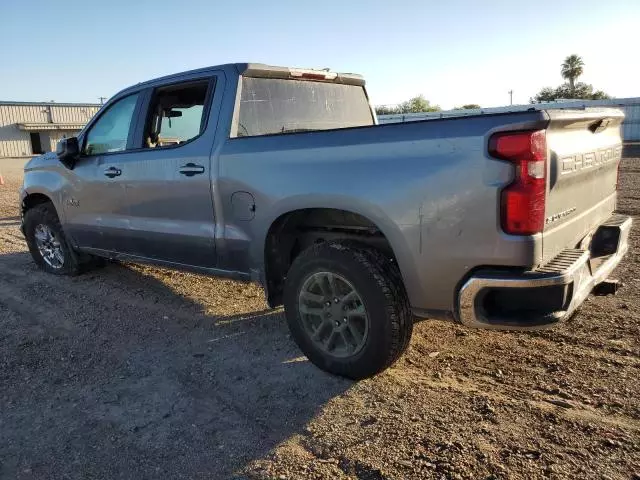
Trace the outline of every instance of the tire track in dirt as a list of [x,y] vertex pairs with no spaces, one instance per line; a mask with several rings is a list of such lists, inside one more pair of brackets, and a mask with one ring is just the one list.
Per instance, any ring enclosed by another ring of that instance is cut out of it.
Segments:
[[[136,312],[137,317],[148,320],[153,318],[168,322],[174,326],[179,324],[181,329],[194,333],[199,330],[206,331],[208,337],[220,337],[222,332],[229,335],[259,324],[265,317],[264,312],[249,319],[240,318],[230,319],[224,316],[211,316],[202,312],[184,313],[184,309],[193,311],[202,307],[167,290],[158,295],[174,297],[167,305],[159,302],[153,291],[143,293],[153,298],[133,299],[133,292],[146,282],[142,275],[123,266],[113,265],[102,270],[72,278],[49,275],[38,270],[33,264],[29,254],[25,253],[0,262],[0,303],[5,303],[17,313],[30,319],[34,323],[44,323],[50,326],[69,316],[77,318],[82,311],[99,311],[102,317],[120,316],[125,312]],[[234,401],[234,393],[222,384],[215,392],[215,399],[227,409],[241,416],[244,423],[255,422],[262,432],[261,436],[267,435],[271,427]],[[21,299],[34,297],[33,292],[43,292],[38,299],[38,303],[48,303],[49,307],[45,309],[34,303],[30,306]],[[217,320],[222,320],[223,329],[216,326]],[[19,284],[20,290],[9,286]],[[117,297],[116,305],[112,300]],[[74,330],[72,325],[67,330]]]
[[26,244],[23,236],[18,236],[15,227],[0,227],[0,256],[4,253],[8,253],[8,245],[11,252],[23,251],[27,251]]
[[2,273],[0,273],[0,303],[21,317],[31,325],[37,325],[44,323],[50,328],[61,329],[65,331],[70,331],[74,328],[72,324],[60,316],[53,307],[59,307],[60,305],[52,305],[45,307],[34,302],[26,302],[24,289],[14,288],[15,283],[6,280],[10,280]]
[[[479,332],[459,337],[441,336],[436,346],[429,342],[429,338],[421,335],[421,325],[404,361],[416,377],[430,379],[434,375],[473,378],[481,389],[487,391],[502,389],[514,398],[530,398],[538,390],[552,395],[559,394],[571,399],[600,406],[604,411],[608,409],[635,418],[640,418],[640,410],[634,401],[619,402],[619,398],[625,386],[620,383],[627,381],[632,384],[640,375],[640,360],[634,355],[622,356],[604,349],[594,349],[577,345],[557,345],[553,342],[523,334]],[[439,353],[430,359],[434,350]],[[576,378],[577,371],[581,375]]]
[[[172,358],[183,348],[197,352],[207,345],[206,338],[241,329],[254,329],[261,319],[256,319],[242,325],[236,322],[219,329],[211,324],[196,325],[190,316],[142,301],[125,300],[116,306],[110,303],[110,292],[103,289],[100,294],[86,295],[83,290],[97,287],[90,282],[74,282],[67,284],[63,278],[45,275],[32,268],[22,271],[0,264],[0,304],[6,304],[21,316],[45,328],[42,337],[50,337],[57,323],[70,316],[76,320],[77,325],[71,325],[65,339],[56,336],[56,342],[47,346],[33,338],[27,342],[39,355],[51,350],[69,349],[68,344],[74,345],[88,340],[87,333],[81,331],[80,326],[88,322],[98,323],[98,327],[92,329],[92,335],[113,337],[116,329],[123,328],[122,337],[109,340],[113,351],[123,348],[135,352],[136,347],[130,344],[129,338],[148,343],[144,357],[139,359],[129,356],[126,363],[134,365],[160,355]],[[255,413],[260,410],[255,401],[261,400],[259,396],[238,403],[238,387],[224,380],[233,364],[227,363],[222,372],[217,373],[214,378],[209,378],[210,374],[197,367],[179,375],[178,382],[190,396],[190,404],[199,405],[197,421],[205,428],[218,429],[221,424],[220,416],[224,414],[224,423],[242,437],[245,453],[252,453],[251,443],[257,442],[253,448],[258,448],[261,442],[270,443],[280,441],[278,429],[274,429],[274,418]],[[175,332],[169,351],[162,354],[153,351],[163,347],[157,344],[156,326],[160,322],[157,315],[153,321],[152,316],[159,313],[172,314],[167,327]],[[107,368],[115,362],[107,358],[101,362],[102,367],[94,365],[90,375],[100,378],[108,374]],[[187,416],[189,425],[193,423],[191,406],[179,404],[178,410],[174,409],[174,417]],[[162,428],[162,419],[158,417],[135,427],[138,431]],[[167,376],[161,367],[152,367],[145,375],[160,379]],[[148,327],[140,324],[133,329],[130,311],[134,311],[140,320],[149,322]],[[34,298],[34,292],[39,292],[37,303],[29,307],[22,298]],[[276,345],[284,339],[282,332],[272,331],[268,337],[278,336],[279,340],[272,342]],[[242,358],[235,352],[223,351],[218,355]],[[202,386],[213,381],[216,386],[201,393]],[[83,367],[72,375],[86,374],[87,367]],[[111,325],[100,325],[102,317],[110,320]],[[40,361],[26,365],[32,368],[39,367]],[[20,265],[30,257],[25,257],[16,263]],[[91,345],[90,350],[98,350],[97,345]],[[57,301],[64,297],[63,305]],[[98,319],[93,312],[100,312]],[[48,310],[40,305],[49,305]],[[119,321],[124,319],[126,326]]]
[[[28,285],[37,289],[42,287],[54,289],[58,292],[77,297],[75,299],[82,303],[90,301],[100,308],[106,311],[113,307],[109,300],[117,298],[117,306],[135,310],[144,310],[146,314],[179,321],[188,327],[197,327],[202,320],[208,320],[213,323],[216,319],[202,313],[184,314],[180,308],[172,305],[157,304],[151,300],[138,300],[122,294],[126,287],[122,289],[103,281],[75,281],[42,273],[34,268],[29,269],[7,268],[4,264],[0,264],[0,276],[23,285]],[[194,308],[185,304],[190,309]]]
[[594,421],[605,425],[632,429],[640,434],[640,419],[618,414],[608,415],[598,411],[591,405],[574,398],[564,402],[565,406],[555,406],[554,400],[564,401],[563,396],[551,395],[532,397],[533,391],[527,387],[498,383],[493,378],[476,375],[464,376],[460,374],[445,376],[436,379],[425,377],[420,370],[421,369],[404,369],[401,374],[394,372],[397,379],[412,385],[407,389],[426,388],[437,391],[450,391],[466,395],[481,395],[490,399],[497,405],[509,405],[515,402],[529,405],[538,409],[542,412],[554,411],[569,420],[575,420],[587,424]]
[[[468,392],[472,390],[476,393],[494,397],[507,404],[511,400],[545,402],[558,400],[567,401],[571,408],[589,409],[605,423],[611,423],[610,418],[619,418],[621,422],[640,425],[640,411],[635,403],[619,404],[613,396],[602,396],[599,402],[594,402],[594,389],[603,387],[602,383],[594,382],[590,384],[580,385],[565,384],[567,376],[548,378],[548,371],[541,374],[525,369],[514,369],[496,376],[495,370],[481,368],[451,369],[438,374],[436,380],[433,375],[425,374],[423,368],[413,367],[408,370],[412,379],[428,388],[433,387],[443,389],[464,386],[463,390]],[[617,379],[610,379],[610,388],[615,388]],[[638,372],[631,372],[627,377],[634,378]],[[563,388],[557,387],[558,383],[563,384]]]

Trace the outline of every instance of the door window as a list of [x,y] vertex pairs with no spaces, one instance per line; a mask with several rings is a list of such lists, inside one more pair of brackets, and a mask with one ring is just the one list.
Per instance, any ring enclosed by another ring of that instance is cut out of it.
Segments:
[[108,108],[100,117],[88,132],[84,152],[87,155],[97,155],[107,153],[123,151],[125,150],[133,116],[138,97],[137,93],[128,96],[119,100]]
[[179,145],[189,141],[199,136],[205,128],[204,108],[209,84],[209,80],[204,80],[162,87],[155,90],[150,106],[144,136],[144,148],[152,148]]

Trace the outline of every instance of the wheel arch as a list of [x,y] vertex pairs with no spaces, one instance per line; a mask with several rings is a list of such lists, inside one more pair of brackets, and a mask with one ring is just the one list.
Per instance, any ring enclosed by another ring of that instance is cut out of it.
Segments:
[[[335,241],[339,239],[360,241],[384,251],[397,263],[406,287],[417,279],[410,247],[399,225],[395,222],[379,208],[350,198],[345,200],[318,201],[303,201],[297,199],[276,210],[265,225],[262,241],[256,243],[260,249],[254,253],[261,264],[261,279],[269,305],[273,307],[282,304],[282,284],[288,268],[295,257],[300,251],[308,246],[305,242],[314,241],[314,235],[318,235],[313,222],[317,219],[330,218],[334,221],[338,219],[338,223],[332,224],[330,229],[322,232],[326,241]],[[292,231],[301,225],[313,233],[301,242],[298,234],[292,236]]]
[[45,197],[52,203],[60,220],[64,222],[64,211],[62,203],[62,192],[69,186],[69,181],[66,177],[67,174],[57,169],[51,169],[39,168],[36,166],[32,168],[25,168],[20,204],[23,212],[35,205],[41,204]]
[[46,203],[51,203],[55,206],[54,202],[49,193],[45,193],[37,191],[35,192],[26,192],[21,202],[21,208],[23,214],[32,208],[39,205]]

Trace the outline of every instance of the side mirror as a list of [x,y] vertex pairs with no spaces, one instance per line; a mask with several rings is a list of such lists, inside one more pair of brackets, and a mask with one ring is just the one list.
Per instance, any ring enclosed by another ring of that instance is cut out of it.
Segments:
[[70,169],[74,168],[76,161],[79,156],[79,145],[77,137],[71,137],[60,140],[57,145],[56,153],[61,163]]

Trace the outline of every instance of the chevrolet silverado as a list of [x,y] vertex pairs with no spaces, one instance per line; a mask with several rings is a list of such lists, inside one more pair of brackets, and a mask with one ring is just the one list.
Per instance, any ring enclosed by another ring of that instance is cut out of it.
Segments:
[[125,89],[108,101],[77,137],[62,139],[56,152],[33,158],[26,166],[21,195],[22,229],[34,260],[45,272],[72,276],[107,259],[143,262],[261,283],[270,307],[284,306],[291,335],[311,362],[330,372],[356,379],[379,373],[398,359],[409,343],[415,317],[445,317],[474,328],[531,329],[548,327],[570,316],[596,285],[606,279],[626,251],[631,219],[615,214],[618,165],[621,157],[621,111],[616,109],[546,110],[533,106],[527,111],[378,125],[360,75],[243,63],[204,68],[144,82]]

